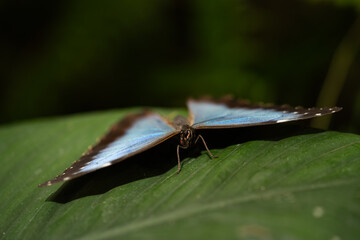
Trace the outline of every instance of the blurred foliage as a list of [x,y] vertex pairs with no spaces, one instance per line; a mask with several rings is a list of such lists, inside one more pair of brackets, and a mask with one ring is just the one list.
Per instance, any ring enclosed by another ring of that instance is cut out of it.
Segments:
[[[165,107],[184,106],[186,97],[207,94],[218,96],[231,93],[240,98],[283,104],[315,106],[335,52],[358,17],[359,2],[354,0],[342,1],[311,0],[307,1],[264,0],[246,1],[227,0],[221,1],[158,0],[144,1],[86,1],[82,0],[66,1],[13,1],[5,0],[0,3],[1,36],[0,41],[0,116],[1,123],[29,118],[93,110],[133,106],[161,106]],[[327,99],[333,99],[345,109],[335,117],[332,127],[341,130],[360,132],[359,115],[360,82],[359,53],[350,65],[338,99],[330,94]]]

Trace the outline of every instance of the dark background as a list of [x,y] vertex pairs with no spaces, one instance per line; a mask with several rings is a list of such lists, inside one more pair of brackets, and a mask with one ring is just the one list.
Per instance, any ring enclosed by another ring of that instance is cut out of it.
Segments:
[[26,1],[4,0],[0,4],[0,124],[27,119],[105,109],[139,106],[185,107],[185,99],[190,96],[195,97],[207,94],[217,97],[227,94],[256,101],[306,106],[343,106],[344,110],[335,115],[331,127],[336,130],[360,132],[360,65],[359,48],[360,38],[359,1],[320,1],[255,0],[250,1],[230,0],[217,1],[183,0],[133,0],[117,1],[61,0],[48,1],[42,0]]

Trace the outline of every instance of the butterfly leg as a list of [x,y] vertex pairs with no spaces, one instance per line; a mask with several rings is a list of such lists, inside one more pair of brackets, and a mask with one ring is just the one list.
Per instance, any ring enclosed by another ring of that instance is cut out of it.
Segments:
[[195,141],[195,145],[199,139],[200,138],[201,138],[204,145],[207,151],[213,160],[213,158],[218,158],[218,156],[214,156],[210,151],[208,148],[206,143],[204,139],[201,135],[198,135],[197,139]]
[[177,151],[178,165],[178,169],[177,174],[179,174],[181,170],[181,166],[180,159],[179,151],[180,147],[183,149],[187,149],[187,147],[182,147],[181,145],[177,145]]

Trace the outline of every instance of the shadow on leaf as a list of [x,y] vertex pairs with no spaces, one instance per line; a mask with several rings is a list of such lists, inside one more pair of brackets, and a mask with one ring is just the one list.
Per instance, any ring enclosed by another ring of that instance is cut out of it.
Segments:
[[[160,175],[165,173],[172,169],[175,173],[177,170],[176,146],[178,141],[177,137],[175,137],[149,150],[111,166],[83,176],[65,183],[54,193],[46,200],[59,203],[66,203],[81,198],[93,195],[103,194],[112,189],[138,180]],[[320,130],[302,127],[299,123],[286,123],[288,124],[275,125],[230,129],[202,130],[198,132],[204,137],[210,149],[221,149],[232,145],[254,140],[261,140],[276,141],[293,136],[316,133],[322,132]],[[190,157],[197,157],[205,149],[200,140],[192,149],[180,151],[181,160]]]

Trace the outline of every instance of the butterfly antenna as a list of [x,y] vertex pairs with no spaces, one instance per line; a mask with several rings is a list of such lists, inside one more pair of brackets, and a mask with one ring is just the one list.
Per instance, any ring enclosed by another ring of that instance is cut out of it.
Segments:
[[204,145],[207,151],[211,157],[212,159],[217,158],[218,158],[218,156],[214,156],[210,151],[208,148],[206,143],[204,139],[201,135],[198,135],[197,140],[196,138],[195,144],[197,142],[199,138],[201,138]]

